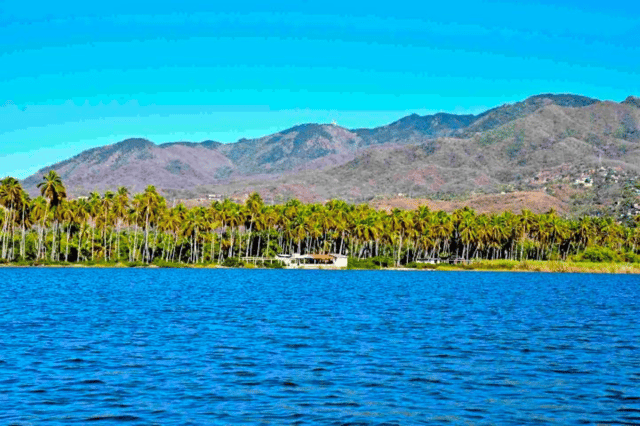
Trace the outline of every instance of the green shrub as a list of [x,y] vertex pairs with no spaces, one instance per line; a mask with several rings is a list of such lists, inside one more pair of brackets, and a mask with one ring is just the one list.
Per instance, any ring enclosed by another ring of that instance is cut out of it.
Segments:
[[434,270],[437,269],[438,265],[436,264],[422,263],[417,265],[418,269],[430,269]]
[[186,265],[175,262],[169,262],[164,260],[160,258],[156,258],[152,263],[154,265],[163,268],[179,268],[186,267],[184,266]]
[[380,266],[373,262],[372,258],[364,259],[360,259],[353,257],[349,257],[348,262],[347,269],[380,269]]
[[274,269],[280,269],[284,268],[284,263],[281,261],[261,261],[256,263],[256,266],[263,268]]
[[632,252],[628,252],[624,254],[624,259],[626,262],[633,263],[640,263],[640,254],[636,254]]
[[234,268],[243,267],[245,266],[244,262],[239,258],[235,257],[229,257],[222,262],[221,265],[225,267],[230,267]]
[[607,247],[602,247],[592,246],[586,248],[582,253],[576,256],[575,260],[579,262],[585,262],[583,261],[594,262],[611,262],[622,261],[621,257],[618,253]]
[[348,269],[378,269],[395,266],[395,262],[393,258],[386,256],[378,256],[370,258],[360,259],[354,257],[348,257]]
[[49,259],[39,259],[41,260],[34,261],[33,264],[35,266],[62,266],[70,264],[63,261],[53,261]]
[[381,267],[391,267],[395,266],[395,262],[394,259],[388,256],[377,256],[369,259],[373,264],[378,266]]
[[498,270],[512,270],[521,264],[520,262],[512,260],[504,259],[498,260],[485,260],[475,261],[471,264],[475,269]]

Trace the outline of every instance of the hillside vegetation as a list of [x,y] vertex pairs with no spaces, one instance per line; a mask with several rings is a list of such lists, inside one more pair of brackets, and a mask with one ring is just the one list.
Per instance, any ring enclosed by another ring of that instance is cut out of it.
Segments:
[[277,253],[339,253],[369,264],[413,265],[420,258],[499,260],[521,261],[530,260],[566,260],[596,262],[639,262],[640,215],[621,223],[610,217],[584,217],[574,220],[563,218],[553,210],[539,215],[525,209],[520,213],[478,213],[466,206],[449,213],[421,206],[413,210],[378,210],[365,205],[355,205],[336,200],[321,204],[304,204],[295,199],[278,205],[266,205],[258,194],[253,192],[243,205],[226,200],[201,207],[170,206],[152,185],[132,197],[124,186],[116,192],[92,193],[88,199],[68,200],[65,186],[56,171],[49,171],[38,185],[40,195],[32,200],[16,179],[6,178],[0,184],[0,259],[4,262],[127,262],[131,264],[183,264],[200,265],[209,264],[238,265],[242,257],[272,257]]

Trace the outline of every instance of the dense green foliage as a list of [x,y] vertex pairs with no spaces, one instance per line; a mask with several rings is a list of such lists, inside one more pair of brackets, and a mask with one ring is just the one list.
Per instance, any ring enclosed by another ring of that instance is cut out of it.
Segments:
[[427,268],[415,262],[420,258],[449,257],[470,259],[539,260],[565,260],[569,257],[581,261],[635,261],[639,260],[640,216],[627,227],[611,218],[585,217],[574,220],[563,218],[552,211],[538,215],[526,210],[521,213],[478,214],[466,207],[450,214],[422,207],[414,211],[393,210],[389,213],[373,209],[366,205],[352,205],[336,200],[321,204],[305,204],[292,200],[282,205],[265,205],[257,193],[252,194],[243,205],[226,200],[203,207],[187,208],[181,204],[170,208],[152,185],[132,198],[125,188],[103,194],[92,193],[87,199],[68,200],[63,183],[55,172],[49,172],[39,186],[42,195],[31,200],[16,179],[8,177],[0,181],[0,260],[4,262],[75,263],[175,266],[216,263],[229,266],[283,267],[278,263],[264,262],[261,258],[272,257],[277,253],[337,253],[350,255],[349,267],[375,268],[402,265]]

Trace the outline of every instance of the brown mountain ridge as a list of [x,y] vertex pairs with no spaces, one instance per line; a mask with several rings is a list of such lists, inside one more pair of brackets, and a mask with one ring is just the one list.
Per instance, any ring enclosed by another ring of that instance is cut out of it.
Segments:
[[238,195],[257,190],[273,201],[293,196],[319,201],[334,197],[350,200],[362,200],[381,195],[404,193],[425,196],[479,192],[488,193],[499,192],[509,185],[525,190],[535,188],[536,178],[553,173],[579,177],[601,167],[622,170],[624,175],[637,176],[640,172],[640,100],[632,96],[620,103],[567,94],[542,94],[517,103],[501,106],[477,115],[460,115],[441,113],[426,116],[410,115],[388,125],[370,129],[348,129],[328,124],[303,124],[265,137],[224,144],[214,141],[169,143],[158,145],[144,139],[130,139],[111,145],[87,150],[68,160],[46,167],[23,181],[25,188],[35,194],[42,175],[52,169],[58,171],[72,195],[84,195],[90,191],[102,192],[126,185],[135,193],[150,185],[180,197],[197,197],[207,193]]

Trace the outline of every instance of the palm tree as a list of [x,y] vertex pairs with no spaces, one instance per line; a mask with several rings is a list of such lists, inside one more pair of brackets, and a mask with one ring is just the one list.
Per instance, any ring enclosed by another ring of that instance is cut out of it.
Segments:
[[520,231],[520,240],[521,250],[520,259],[522,259],[524,254],[524,245],[525,239],[529,237],[533,228],[537,221],[537,216],[527,209],[522,209],[519,219]]
[[81,199],[75,204],[74,215],[73,221],[79,225],[78,239],[77,260],[81,261],[83,257],[86,259],[82,252],[83,241],[83,237],[86,232],[87,234],[88,227],[90,227],[91,213],[92,208],[89,202],[85,199]]
[[252,192],[249,196],[245,204],[247,210],[249,221],[249,229],[247,237],[247,244],[245,256],[248,257],[250,250],[249,238],[250,240],[253,228],[255,217],[259,212],[264,204],[262,199],[258,192]]
[[158,225],[163,232],[169,236],[165,240],[164,257],[165,261],[173,261],[175,256],[175,252],[178,242],[178,234],[183,218],[182,214],[179,208],[172,208],[164,213],[160,220]]
[[[53,236],[51,254],[51,260],[54,260],[56,253],[56,240],[57,226],[58,222],[55,214],[55,210],[62,202],[67,197],[66,190],[62,182],[61,178],[56,171],[50,170],[47,174],[43,176],[43,181],[37,185],[40,189],[41,195],[49,200],[48,209],[54,211]],[[46,240],[46,232],[43,236],[43,240]],[[44,215],[43,220],[47,217],[48,212]]]
[[467,260],[469,259],[470,246],[477,241],[477,233],[475,219],[475,212],[466,207],[453,213],[457,226],[457,231],[459,239],[463,246],[463,249],[461,257]]
[[108,238],[108,230],[110,225],[113,218],[113,208],[115,204],[115,195],[112,191],[107,191],[103,196],[101,202],[101,209],[100,222],[102,226],[102,236],[104,251],[104,260],[109,261],[110,238]]
[[113,202],[112,206],[114,217],[116,224],[116,261],[120,260],[121,252],[121,246],[120,248],[121,238],[120,231],[122,226],[125,222],[130,207],[129,202],[129,190],[125,187],[119,187],[116,193],[114,202]]
[[[1,255],[3,259],[13,259],[15,245],[14,241],[15,231],[16,212],[21,206],[24,192],[18,180],[12,177],[8,177],[0,181],[0,205],[5,207],[5,216],[2,231],[2,253]],[[8,240],[11,240],[11,249],[9,250]],[[11,226],[10,237],[9,236],[8,227]]]
[[91,256],[91,260],[94,261],[95,259],[95,251],[96,247],[95,240],[95,232],[98,227],[98,219],[100,218],[102,210],[102,200],[100,194],[94,191],[89,194],[88,204],[88,212],[90,216],[90,227],[91,231],[90,233],[91,239],[90,244]]
[[229,248],[228,257],[233,257],[234,251],[234,247],[236,239],[235,237],[237,228],[245,222],[244,214],[239,205],[235,204],[228,204],[231,206],[230,210],[226,212],[226,223],[230,230],[230,243]]
[[146,262],[150,262],[149,241],[149,228],[151,224],[155,219],[158,212],[158,208],[164,203],[164,199],[161,198],[157,192],[155,186],[149,185],[144,192],[139,200],[138,207],[140,209],[139,214],[140,218],[144,217],[144,253],[143,258]]
[[40,189],[41,195],[49,200],[49,204],[50,208],[54,208],[58,205],[67,197],[66,190],[62,182],[61,178],[56,171],[50,170],[47,174],[43,176],[43,181],[36,186]]
[[390,226],[389,231],[398,234],[397,241],[398,241],[397,252],[395,256],[396,262],[396,266],[399,266],[401,257],[401,253],[403,246],[403,240],[407,232],[412,230],[414,225],[413,218],[410,212],[400,210],[396,208],[391,213],[389,225]]
[[[64,228],[66,225],[66,229],[65,236],[66,234],[65,253],[65,262],[68,262],[69,250],[69,246],[71,230],[75,217],[73,209],[72,204],[64,200],[58,208],[59,218]],[[58,258],[55,260],[59,260],[59,256]]]
[[189,210],[183,219],[182,232],[183,235],[191,239],[191,251],[189,259],[192,263],[197,263],[199,258],[198,240],[199,230],[204,228],[204,221],[200,211],[195,208]]
[[20,256],[21,260],[26,258],[26,231],[34,225],[30,220],[30,210],[31,200],[28,193],[23,190],[20,197],[19,203],[21,214],[21,235]]
[[277,222],[278,217],[277,214],[273,208],[266,209],[260,216],[261,225],[266,231],[267,235],[266,252],[267,256],[270,256],[270,249],[271,237]]
[[40,196],[33,200],[31,208],[30,208],[33,221],[40,224],[38,231],[38,239],[37,248],[35,256],[36,260],[39,260],[43,255],[45,247],[43,241],[44,240],[43,236],[45,224],[48,215],[49,209],[49,205],[44,197]]

